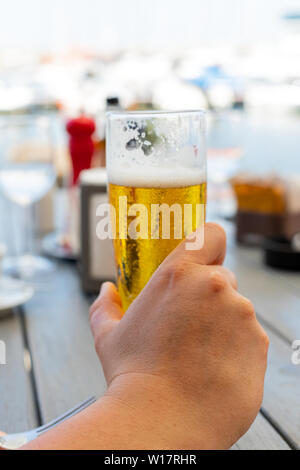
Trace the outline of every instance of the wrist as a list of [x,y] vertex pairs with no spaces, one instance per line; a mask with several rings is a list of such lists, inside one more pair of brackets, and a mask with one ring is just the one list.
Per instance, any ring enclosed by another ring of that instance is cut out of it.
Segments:
[[124,420],[130,423],[132,433],[136,432],[134,440],[136,448],[167,449],[209,449],[221,447],[217,441],[216,435],[211,425],[207,425],[206,420],[201,418],[202,414],[198,403],[197,410],[192,402],[174,386],[160,376],[141,373],[131,373],[117,376],[110,385],[103,399],[107,401]]

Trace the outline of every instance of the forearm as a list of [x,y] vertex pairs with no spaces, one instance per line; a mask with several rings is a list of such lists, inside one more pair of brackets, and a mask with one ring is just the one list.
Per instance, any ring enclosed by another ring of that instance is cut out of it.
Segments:
[[71,419],[63,423],[23,448],[25,450],[52,449],[59,450],[80,449],[78,450],[93,449],[125,449],[128,444],[136,425],[129,412],[109,397],[103,397],[87,409]]
[[[111,388],[107,394],[86,410],[29,444],[23,449],[104,449],[116,450],[137,449],[177,449],[214,448],[219,447],[216,442],[211,441],[215,438],[208,433],[200,432],[196,436],[189,424],[189,420],[178,422],[178,412],[172,412],[173,405],[168,397],[167,389],[162,393],[158,393],[154,383],[152,391],[150,385],[144,386],[131,383],[127,385],[125,379],[121,385]],[[183,403],[177,398],[178,407],[184,408]]]
[[157,430],[153,424],[148,421],[146,412],[142,413],[133,409],[128,408],[127,406],[111,397],[103,397],[88,409],[32,442],[24,448],[24,450],[51,449],[59,450],[78,449],[82,450],[89,449],[116,449],[120,450],[125,449],[130,449],[163,448],[168,445],[164,441],[163,436],[158,436]]

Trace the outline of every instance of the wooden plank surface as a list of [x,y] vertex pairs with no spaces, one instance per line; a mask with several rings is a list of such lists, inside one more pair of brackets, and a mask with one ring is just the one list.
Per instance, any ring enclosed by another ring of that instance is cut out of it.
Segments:
[[[300,274],[295,273],[286,280],[285,276],[282,273],[263,267],[261,253],[258,249],[236,248],[236,251],[230,249],[225,263],[236,275],[238,280],[240,292],[251,299],[259,315],[271,328],[276,329],[279,334],[287,339],[290,343],[295,339],[300,338],[300,323],[299,319],[300,315]],[[299,282],[299,292],[293,287]]]
[[265,392],[263,406],[272,420],[287,436],[294,446],[300,448],[300,408],[299,404],[300,390],[300,365],[294,365],[291,360],[292,351],[289,345],[275,334],[267,329],[270,339],[270,347],[269,360],[265,384]]
[[291,344],[293,340],[300,339],[300,295],[296,287],[300,284],[300,273],[286,273],[265,267],[262,261],[262,253],[261,249],[236,246],[232,236],[232,226],[225,224],[229,236],[228,251],[226,266],[233,270],[238,279],[240,292],[251,299],[255,306],[258,318],[266,330],[271,340],[265,387],[265,394],[263,406],[272,421],[278,429],[285,433],[287,438],[295,447],[300,445],[300,408],[299,404],[300,382],[300,366],[293,365],[291,361]]
[[[19,316],[11,315],[0,319],[0,340],[4,341],[6,345],[6,365],[0,365],[0,428],[6,432],[21,432],[35,427],[37,423],[36,408],[29,373],[25,370],[24,361],[24,344],[21,324]],[[6,202],[0,194],[0,212],[1,216],[0,229],[0,243],[6,244],[10,250],[10,254],[14,252],[14,241],[11,235],[12,231],[11,205]]]
[[100,363],[95,353],[93,339],[90,332],[88,316],[89,302],[82,293],[78,273],[75,267],[68,263],[58,263],[56,272],[44,281],[45,285],[26,306],[26,320],[29,342],[32,353],[34,370],[39,398],[42,419],[44,423],[56,417],[79,402],[93,395],[99,396],[104,393],[106,386]]
[[228,245],[227,255],[225,265],[235,273],[237,277],[239,286],[239,291],[250,298],[253,302],[261,318],[282,336],[286,337],[287,341],[291,342],[296,338],[300,338],[300,324],[299,320],[300,310],[300,273],[277,270],[268,267],[263,264],[263,251],[259,248],[237,246],[234,240],[234,223],[221,222],[227,233]]
[[29,375],[24,366],[24,347],[20,321],[18,317],[14,316],[0,319],[0,339],[6,343],[6,365],[0,365],[0,428],[6,432],[21,432],[35,427],[37,424],[34,399]]

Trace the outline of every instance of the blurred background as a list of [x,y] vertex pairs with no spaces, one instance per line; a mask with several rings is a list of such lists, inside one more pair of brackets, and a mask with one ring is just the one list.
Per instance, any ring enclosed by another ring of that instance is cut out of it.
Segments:
[[[300,105],[300,1],[294,0],[184,0],[126,0],[45,0],[7,1],[1,0],[0,35],[0,112],[2,116],[22,110],[30,111],[46,108],[61,116],[76,115],[81,108],[97,119],[100,137],[103,129],[103,115],[107,96],[117,96],[123,108],[142,102],[166,109],[191,108],[203,107],[212,110],[211,118],[219,122],[210,125],[209,144],[243,147],[243,167],[263,170],[276,169],[294,171],[300,169],[298,154],[298,116]],[[225,123],[222,117],[229,111]]]
[[[300,1],[294,0],[158,0],[43,0],[1,1],[0,30],[0,169],[7,159],[23,163],[28,158],[36,164],[42,160],[48,164],[35,173],[37,166],[32,167],[24,180],[24,172],[14,173],[0,172],[0,188],[7,199],[20,206],[36,203],[53,185],[53,171],[59,186],[69,186],[73,169],[69,146],[70,133],[66,126],[70,119],[88,118],[95,150],[90,166],[105,166],[105,113],[107,109],[184,109],[203,108],[207,110],[208,129],[209,204],[223,217],[233,217],[236,205],[229,181],[236,173],[247,171],[259,175],[286,175],[300,173]],[[54,230],[49,218],[38,223],[38,231]],[[35,208],[44,216],[51,213],[48,205],[43,209]],[[20,182],[21,192],[16,195],[16,181]],[[8,152],[9,133],[14,146]]]
[[76,114],[80,108],[96,116],[99,122],[99,134],[104,123],[100,113],[105,109],[106,96],[119,96],[122,107],[127,107],[137,102],[153,102],[156,107],[167,108],[204,107],[220,113],[235,108],[245,108],[231,116],[234,126],[227,119],[225,124],[221,118],[210,134],[210,142],[214,143],[219,139],[231,145],[242,146],[244,150],[243,167],[252,168],[258,160],[260,171],[276,168],[293,171],[300,169],[299,160],[296,156],[298,145],[298,114],[300,103],[300,1],[292,0],[192,0],[151,0],[109,0],[44,0],[8,1],[1,0],[0,35],[0,113],[4,115],[24,109],[48,107],[62,114]]

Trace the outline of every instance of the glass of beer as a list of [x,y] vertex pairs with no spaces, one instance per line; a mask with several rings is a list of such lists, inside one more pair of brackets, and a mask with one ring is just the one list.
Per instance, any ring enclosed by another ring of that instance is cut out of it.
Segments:
[[113,112],[107,114],[107,162],[109,198],[118,287],[125,311],[144,287],[163,260],[184,238],[196,230],[200,224],[204,224],[206,199],[206,172],[205,115],[204,111],[185,111],[175,112],[153,111],[142,111],[138,112]]

